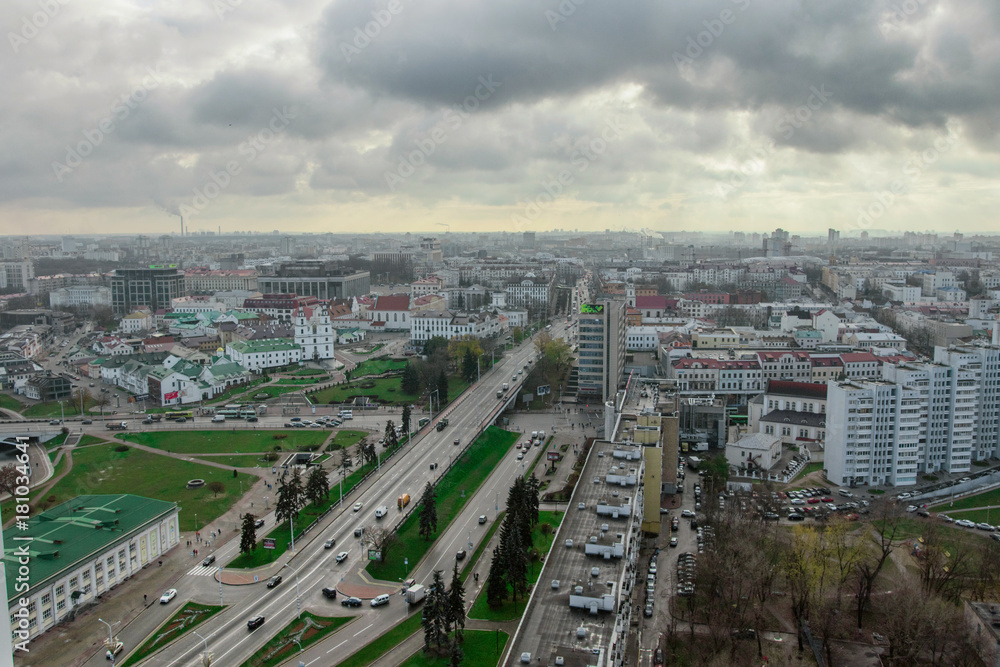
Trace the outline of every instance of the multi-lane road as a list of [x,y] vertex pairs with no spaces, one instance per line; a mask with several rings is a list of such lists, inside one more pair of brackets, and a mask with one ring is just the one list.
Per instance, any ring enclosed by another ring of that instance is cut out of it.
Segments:
[[[402,515],[396,508],[396,498],[406,492],[416,499],[426,482],[436,480],[479,429],[495,415],[500,403],[495,397],[498,389],[516,375],[536,354],[530,339],[512,352],[444,412],[451,424],[441,432],[430,429],[389,461],[359,490],[345,498],[345,505],[314,531],[281,571],[285,581],[274,589],[265,589],[264,582],[243,586],[224,586],[223,599],[228,608],[198,628],[218,664],[237,665],[261,649],[271,636],[296,616],[296,572],[298,576],[299,607],[325,615],[361,615],[358,620],[305,652],[301,659],[307,664],[328,665],[369,642],[404,617],[406,607],[401,596],[393,596],[389,605],[373,609],[367,603],[361,608],[349,609],[322,597],[320,590],[326,586],[337,586],[344,577],[358,577],[366,562],[360,540],[353,536],[356,528],[375,524],[374,511],[380,504],[389,507],[389,515],[381,521],[392,527]],[[517,461],[513,451],[497,468],[452,523],[445,529],[421,564],[411,563],[413,579],[425,583],[434,569],[450,570],[458,549],[477,545],[488,525],[478,525],[477,516],[485,514],[492,520],[513,479],[523,472],[526,461]],[[153,605],[119,635],[129,649],[136,646],[188,599],[207,603],[218,602],[219,583],[193,562],[192,574],[183,576],[175,586],[179,596],[169,605]],[[144,664],[162,666],[198,665],[205,644],[196,636],[190,634]],[[232,540],[217,551],[218,563],[224,563],[237,554],[238,540]],[[265,626],[249,633],[245,622],[258,614],[266,617]],[[262,428],[285,421],[284,417],[268,417],[256,426]],[[347,561],[336,565],[334,558],[341,549],[350,552]],[[106,664],[103,653],[94,656],[87,665]],[[335,537],[337,548],[324,550],[323,540]],[[561,336],[565,325],[553,325],[552,336]],[[385,586],[386,593],[398,592],[398,583]],[[363,510],[352,512],[353,504],[361,501]],[[266,517],[268,527],[273,524],[273,513]],[[452,444],[457,436],[462,446]]]

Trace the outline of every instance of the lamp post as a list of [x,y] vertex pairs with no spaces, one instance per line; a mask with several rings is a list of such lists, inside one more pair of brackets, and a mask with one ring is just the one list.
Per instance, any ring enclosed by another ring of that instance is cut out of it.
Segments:
[[299,649],[300,658],[299,663],[299,667],[305,667],[305,663],[302,661],[301,656],[303,651],[302,646],[300,640],[296,639],[293,639],[293,642],[298,645]]
[[196,631],[191,632],[201,639],[203,640],[204,650],[202,654],[202,662],[205,667],[210,667],[212,660],[213,656],[208,650],[207,643],[207,639]]
[[98,620],[102,623],[108,626],[109,634],[108,645],[112,667],[115,663],[115,657],[116,655],[114,650],[115,646],[115,642],[112,629],[114,625],[119,625],[121,621],[117,621],[113,624],[107,622],[99,618]]
[[291,546],[290,550],[294,553],[295,549],[294,542],[294,517],[289,517],[290,522],[291,538]]
[[290,569],[295,573],[296,597],[296,606],[297,614],[298,618],[301,618],[300,596],[299,581],[298,568],[296,568],[287,563],[284,566]]

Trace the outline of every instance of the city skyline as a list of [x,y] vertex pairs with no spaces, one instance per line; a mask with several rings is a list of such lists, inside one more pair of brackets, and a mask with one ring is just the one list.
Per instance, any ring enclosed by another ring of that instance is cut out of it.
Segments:
[[182,210],[191,229],[334,231],[434,229],[451,231],[649,228],[658,231],[784,228],[797,235],[833,226],[849,237],[865,229],[953,231],[956,218],[968,233],[991,231],[997,202],[996,38],[1000,9],[984,0],[955,8],[930,2],[790,6],[776,1],[722,0],[690,6],[510,3],[486,5],[319,1],[251,4],[228,0],[194,6],[98,0],[85,6],[54,0],[51,6],[20,0],[0,8],[12,52],[1,67],[11,90],[4,103],[6,178],[0,192],[3,231],[66,234],[93,232],[171,233]]

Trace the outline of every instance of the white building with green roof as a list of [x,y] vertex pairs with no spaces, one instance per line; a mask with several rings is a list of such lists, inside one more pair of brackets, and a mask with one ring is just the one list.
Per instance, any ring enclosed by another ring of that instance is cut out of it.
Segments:
[[29,640],[58,624],[82,605],[99,604],[99,596],[155,561],[180,542],[179,506],[175,503],[128,494],[110,495],[83,495],[32,516],[24,529],[10,528],[3,531],[3,558],[11,628],[27,630],[27,637],[15,635],[15,643]]
[[251,341],[239,341],[228,344],[226,350],[226,356],[248,370],[255,372],[261,372],[271,368],[276,368],[302,362],[302,348],[297,344],[284,339],[264,339]]

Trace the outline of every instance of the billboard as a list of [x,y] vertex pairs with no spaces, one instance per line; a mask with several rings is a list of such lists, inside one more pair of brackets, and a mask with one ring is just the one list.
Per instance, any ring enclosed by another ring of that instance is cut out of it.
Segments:
[[604,304],[581,304],[580,310],[581,314],[598,314],[603,313],[604,309]]
[[536,389],[537,396],[541,396],[551,394],[551,385],[539,385]]
[[560,454],[558,451],[548,451],[547,454],[547,461],[559,461]]
[[369,549],[368,552],[368,556],[369,560],[374,561],[382,561],[382,555],[381,550]]
[[167,401],[177,399],[179,395],[179,391],[175,391],[173,392],[169,392],[164,394],[164,400]]
[[275,538],[262,538],[262,544],[263,548],[268,549],[276,549],[276,542]]

